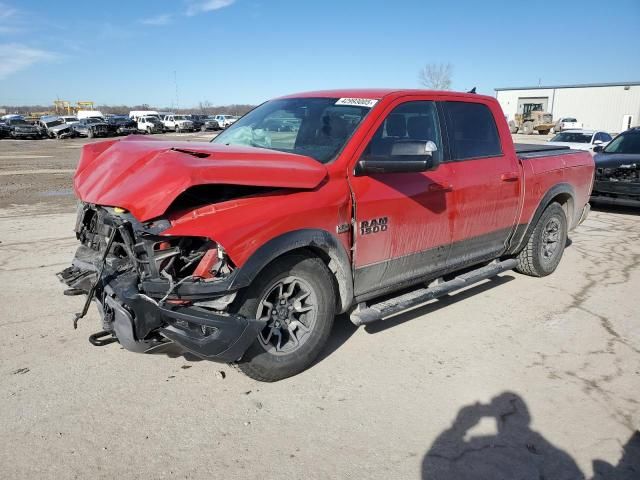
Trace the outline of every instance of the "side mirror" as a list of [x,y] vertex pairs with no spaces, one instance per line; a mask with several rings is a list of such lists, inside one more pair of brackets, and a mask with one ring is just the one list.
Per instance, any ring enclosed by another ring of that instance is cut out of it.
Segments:
[[604,143],[600,140],[596,140],[592,143],[595,145],[601,145]]
[[358,176],[383,173],[410,173],[430,171],[437,169],[440,163],[438,159],[433,155],[437,150],[436,144],[431,141],[400,140],[391,145],[391,155],[383,156],[366,156],[360,159],[356,166],[355,175]]
[[[603,151],[604,147],[600,144],[601,145],[595,145],[593,148],[593,152],[598,153]],[[600,143],[602,143],[601,141]]]

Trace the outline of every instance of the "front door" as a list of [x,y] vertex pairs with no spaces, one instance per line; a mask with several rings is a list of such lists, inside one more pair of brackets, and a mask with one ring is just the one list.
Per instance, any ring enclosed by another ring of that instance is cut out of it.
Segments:
[[[384,173],[359,176],[352,174],[349,179],[355,201],[354,270],[354,289],[356,296],[362,296],[392,286],[396,286],[420,276],[435,275],[446,268],[452,236],[452,218],[451,204],[453,168],[451,163],[443,163],[435,171],[415,173]],[[435,102],[412,97],[412,99],[400,100],[390,107],[366,145],[361,157],[402,161],[390,155],[394,143],[407,140],[434,141],[438,150],[434,153],[440,161],[444,158],[442,137],[438,112]]]

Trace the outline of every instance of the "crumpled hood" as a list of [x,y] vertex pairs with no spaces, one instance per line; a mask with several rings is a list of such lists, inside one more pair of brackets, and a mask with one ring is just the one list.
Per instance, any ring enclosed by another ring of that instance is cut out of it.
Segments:
[[142,222],[162,215],[177,196],[191,186],[207,184],[247,185],[262,187],[312,189],[319,185],[327,175],[326,167],[312,158],[270,150],[246,147],[235,147],[206,143],[158,141],[135,136],[120,140],[113,140],[84,145],[74,179],[74,189],[78,198],[87,203],[125,208]]

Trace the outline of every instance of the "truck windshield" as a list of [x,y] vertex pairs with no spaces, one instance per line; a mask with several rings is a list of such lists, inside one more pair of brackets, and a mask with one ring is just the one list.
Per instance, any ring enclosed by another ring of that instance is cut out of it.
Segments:
[[[211,142],[218,144],[249,146],[269,149],[309,156],[322,163],[330,162],[341,149],[371,108],[366,106],[348,104],[347,100],[360,100],[355,99],[321,98],[290,98],[269,101],[258,107],[237,121]],[[372,99],[364,104],[376,104]]]
[[606,153],[629,154],[640,154],[640,131],[634,131],[621,134],[612,140],[603,151]]

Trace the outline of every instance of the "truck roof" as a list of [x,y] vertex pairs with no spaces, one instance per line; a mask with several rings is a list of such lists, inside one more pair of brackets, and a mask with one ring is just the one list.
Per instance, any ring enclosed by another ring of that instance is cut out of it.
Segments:
[[459,97],[488,99],[495,101],[494,97],[471,93],[467,93],[451,91],[432,90],[420,89],[368,89],[342,89],[302,92],[283,96],[278,98],[297,98],[308,97],[331,98],[359,98],[380,99],[384,97],[398,97],[410,95],[423,95],[427,94],[452,96]]

